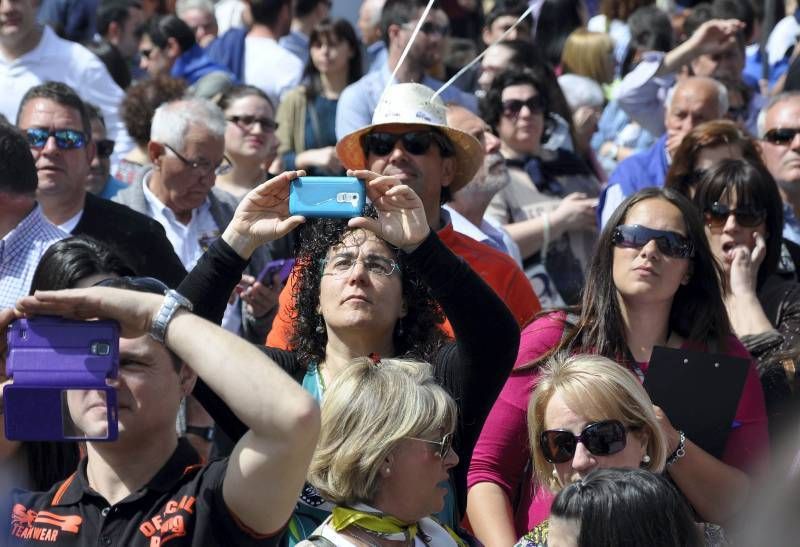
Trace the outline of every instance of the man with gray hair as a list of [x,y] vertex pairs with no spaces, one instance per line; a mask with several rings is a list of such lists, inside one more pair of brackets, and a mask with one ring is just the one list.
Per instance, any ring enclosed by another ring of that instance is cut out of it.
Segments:
[[202,48],[207,46],[218,36],[218,27],[215,15],[215,10],[214,3],[210,0],[177,0],[175,7],[175,14],[190,27],[195,36],[197,42]]
[[716,80],[706,77],[689,77],[682,80],[670,90],[666,102],[668,106],[664,113],[664,124],[667,130],[652,146],[621,161],[610,176],[608,184],[601,193],[599,204],[599,217],[602,228],[617,207],[624,199],[642,189],[654,186],[663,186],[672,156],[685,136],[696,126],[708,121],[723,118],[728,110],[728,98],[726,88]]
[[758,120],[758,127],[761,146],[762,157],[766,166],[777,182],[783,202],[784,222],[783,237],[795,243],[800,244],[800,180],[800,116],[800,92],[795,91],[780,94],[772,98],[762,111]]
[[451,200],[442,207],[448,211],[455,231],[488,245],[509,255],[522,267],[522,259],[519,247],[504,228],[496,221],[485,215],[487,208],[495,195],[510,183],[510,176],[503,157],[500,153],[500,140],[491,131],[487,123],[467,109],[457,105],[449,105],[447,109],[447,122],[449,126],[474,136],[482,145],[485,153],[482,165],[467,185],[452,194]]
[[[142,179],[116,195],[114,200],[155,219],[163,226],[176,253],[187,270],[191,270],[212,242],[217,239],[233,217],[237,202],[233,196],[214,187],[216,176],[227,172],[231,167],[230,161],[224,156],[224,136],[226,123],[222,111],[210,101],[194,98],[165,103],[156,110],[151,127],[151,138],[147,148],[153,168],[143,173]],[[269,322],[268,315],[277,301],[277,295],[250,276],[258,274],[271,257],[267,248],[261,248],[253,256],[244,281],[250,287],[240,295],[246,305],[241,307],[244,314],[228,313],[224,325],[231,330],[238,331],[240,326],[248,339],[263,341]]]

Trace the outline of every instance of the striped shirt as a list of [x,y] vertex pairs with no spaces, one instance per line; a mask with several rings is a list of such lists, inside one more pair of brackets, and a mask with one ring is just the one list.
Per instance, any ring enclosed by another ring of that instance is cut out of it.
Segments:
[[40,207],[36,205],[34,209],[12,230],[0,242],[0,309],[12,307],[19,298],[28,294],[34,273],[42,255],[51,244],[70,235],[52,225],[44,216]]

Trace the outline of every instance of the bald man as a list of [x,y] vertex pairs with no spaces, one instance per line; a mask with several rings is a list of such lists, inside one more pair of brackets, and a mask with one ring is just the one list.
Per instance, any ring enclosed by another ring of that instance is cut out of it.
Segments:
[[682,80],[672,89],[667,97],[664,121],[666,132],[649,148],[631,156],[619,163],[611,175],[607,186],[601,194],[599,206],[600,222],[602,228],[618,205],[627,197],[644,188],[663,185],[672,157],[682,140],[693,128],[702,123],[724,117],[728,109],[728,100],[726,88],[716,80],[706,77],[690,77]]
[[474,136],[483,146],[485,154],[483,164],[470,182],[452,195],[452,200],[443,206],[450,214],[452,224],[455,231],[491,246],[513,257],[518,265],[522,267],[522,260],[519,248],[509,234],[499,223],[484,215],[494,195],[509,184],[510,176],[503,157],[500,153],[500,141],[490,130],[489,126],[480,118],[467,109],[457,105],[450,105],[447,109],[447,122],[449,126]]

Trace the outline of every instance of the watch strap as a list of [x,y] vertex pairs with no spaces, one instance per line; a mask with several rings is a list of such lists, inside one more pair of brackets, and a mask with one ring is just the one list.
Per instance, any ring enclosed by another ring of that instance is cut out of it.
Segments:
[[163,303],[154,317],[149,334],[153,339],[164,344],[167,326],[179,308],[184,308],[190,311],[193,309],[192,303],[185,297],[176,291],[171,289],[166,291]]

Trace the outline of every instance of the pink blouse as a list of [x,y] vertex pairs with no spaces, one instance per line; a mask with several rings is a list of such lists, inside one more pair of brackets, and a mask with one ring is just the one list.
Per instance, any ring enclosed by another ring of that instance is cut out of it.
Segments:
[[[565,314],[555,313],[540,318],[526,327],[521,334],[520,349],[515,366],[486,421],[474,450],[468,474],[468,488],[480,482],[493,482],[503,489],[515,508],[515,526],[517,535],[521,536],[547,518],[553,497],[545,488],[535,487],[532,481],[532,471],[526,415],[529,399],[538,377],[538,368],[518,369],[522,366],[536,360],[559,343],[563,335]],[[727,355],[749,359],[751,363],[735,417],[738,426],[729,434],[722,462],[746,471],[768,455],[767,419],[763,394],[757,371],[750,355],[738,339],[732,338],[727,345]],[[683,349],[703,350],[704,344],[685,342]]]

